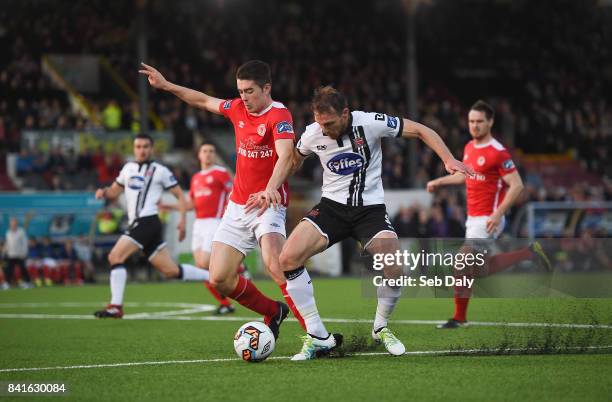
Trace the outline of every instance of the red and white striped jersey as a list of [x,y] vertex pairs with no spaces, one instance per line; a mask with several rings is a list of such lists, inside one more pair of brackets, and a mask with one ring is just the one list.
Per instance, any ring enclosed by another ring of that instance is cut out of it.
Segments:
[[224,212],[232,186],[231,178],[226,169],[217,165],[215,165],[205,170],[202,170],[192,176],[189,194],[193,202],[197,219],[208,218],[221,218]]
[[489,216],[496,210],[503,200],[508,186],[501,177],[512,172],[516,171],[516,167],[511,158],[510,154],[501,143],[493,139],[486,144],[475,144],[473,140],[467,143],[464,149],[463,162],[473,168],[476,174],[473,178],[466,177],[467,207],[467,212],[468,216]]

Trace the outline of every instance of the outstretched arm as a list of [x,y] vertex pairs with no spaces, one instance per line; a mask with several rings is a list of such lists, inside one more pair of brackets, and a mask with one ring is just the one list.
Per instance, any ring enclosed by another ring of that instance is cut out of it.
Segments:
[[[164,209],[176,211],[180,211],[179,205],[177,204],[171,204],[161,203],[160,202],[159,207]],[[193,201],[191,197],[185,197],[185,209],[186,211],[190,211],[194,209],[194,206]]]
[[427,192],[434,192],[438,187],[450,185],[459,185],[465,183],[465,175],[460,173],[457,173],[445,176],[432,180],[427,183]]
[[207,110],[212,113],[221,114],[219,111],[219,105],[224,101],[201,92],[185,87],[177,85],[166,80],[160,72],[153,67],[141,62],[142,69],[138,72],[147,76],[149,82],[152,87],[170,92],[188,104],[194,107]]
[[95,194],[96,199],[106,199],[111,200],[115,199],[123,192],[123,188],[120,184],[115,181],[111,186],[98,189]]
[[446,145],[437,133],[430,128],[420,123],[412,121],[408,119],[403,119],[403,126],[402,137],[407,138],[419,138],[437,154],[443,162],[448,173],[453,174],[456,172],[471,176],[473,176],[474,172],[472,168],[455,159],[454,157]]

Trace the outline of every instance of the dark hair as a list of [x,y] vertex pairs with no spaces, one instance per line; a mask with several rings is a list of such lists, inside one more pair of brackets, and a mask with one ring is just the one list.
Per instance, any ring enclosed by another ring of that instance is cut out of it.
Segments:
[[150,135],[141,133],[139,134],[137,134],[134,138],[134,140],[139,139],[144,139],[149,141],[152,147],[154,144],[154,140]]
[[342,93],[331,86],[326,86],[320,87],[315,90],[311,103],[312,110],[319,113],[332,112],[339,114],[343,111],[344,108],[348,107],[348,103],[345,97]]
[[199,147],[200,150],[203,146],[212,146],[216,151],[216,145],[213,143],[208,141],[204,141]]
[[266,63],[262,61],[258,60],[251,60],[241,65],[237,70],[236,74],[236,78],[242,80],[253,80],[256,84],[262,88],[267,84],[271,84],[271,71],[270,66]]
[[478,112],[483,112],[488,120],[490,120],[494,118],[495,114],[493,107],[489,104],[482,100],[479,100],[473,104],[470,109],[471,110],[480,111]]

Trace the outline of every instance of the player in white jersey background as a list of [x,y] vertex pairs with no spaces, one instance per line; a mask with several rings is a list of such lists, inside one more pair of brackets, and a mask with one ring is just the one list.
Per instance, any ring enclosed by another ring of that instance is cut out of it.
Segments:
[[127,277],[127,273],[124,265],[127,258],[141,249],[152,266],[167,278],[178,278],[187,281],[204,281],[209,279],[209,272],[188,264],[177,264],[170,256],[163,239],[162,226],[158,216],[158,204],[163,191],[169,191],[177,198],[180,215],[180,221],[178,227],[180,242],[185,238],[185,202],[182,191],[171,171],[165,166],[152,160],[154,141],[149,135],[139,134],[134,138],[134,153],[135,161],[126,163],[114,183],[109,187],[98,189],[96,193],[96,199],[115,199],[124,191],[125,195],[130,226],[126,233],[119,238],[108,256],[111,271],[110,276],[111,300],[107,307],[94,313],[97,318],[123,318],[123,299]]
[[[386,213],[381,176],[381,139],[387,137],[420,138],[439,155],[449,173],[473,174],[472,170],[454,158],[437,133],[425,126],[409,120],[378,113],[350,111],[345,97],[334,88],[328,86],[316,90],[312,101],[315,123],[308,126],[297,145],[295,153],[296,166],[300,164],[307,155],[318,154],[324,172],[321,202],[298,224],[289,237],[281,252],[280,263],[287,279],[287,289],[304,320],[307,330],[302,349],[292,360],[306,360],[311,359],[336,347],[343,340],[339,334],[330,334],[325,327],[317,310],[312,282],[303,265],[307,259],[339,241],[351,236],[360,242],[369,254],[392,253],[399,249],[399,241]],[[378,303],[372,334],[374,339],[382,342],[392,355],[402,355],[406,348],[387,327],[387,322],[401,294],[400,287],[381,286],[377,289]],[[396,277],[401,271],[401,267],[387,265],[384,269],[385,278]],[[251,204],[256,205],[258,200],[251,198]],[[262,209],[268,205],[257,205]]]

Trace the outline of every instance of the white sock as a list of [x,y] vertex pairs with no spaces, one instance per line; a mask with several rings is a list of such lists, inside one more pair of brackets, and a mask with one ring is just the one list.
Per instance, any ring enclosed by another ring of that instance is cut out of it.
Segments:
[[396,287],[382,286],[377,288],[378,302],[375,317],[373,328],[374,332],[388,325],[388,320],[394,309],[401,295],[401,287]]
[[189,264],[179,264],[179,268],[182,272],[182,276],[179,278],[185,281],[209,281],[209,271]]
[[110,304],[122,306],[123,302],[124,292],[127,279],[127,272],[124,266],[118,265],[111,269],[110,276],[111,298]]
[[327,338],[329,334],[324,325],[319,315],[314,296],[314,291],[311,279],[307,271],[303,269],[286,272],[287,284],[286,288],[296,307],[304,320],[308,334],[321,338]]

